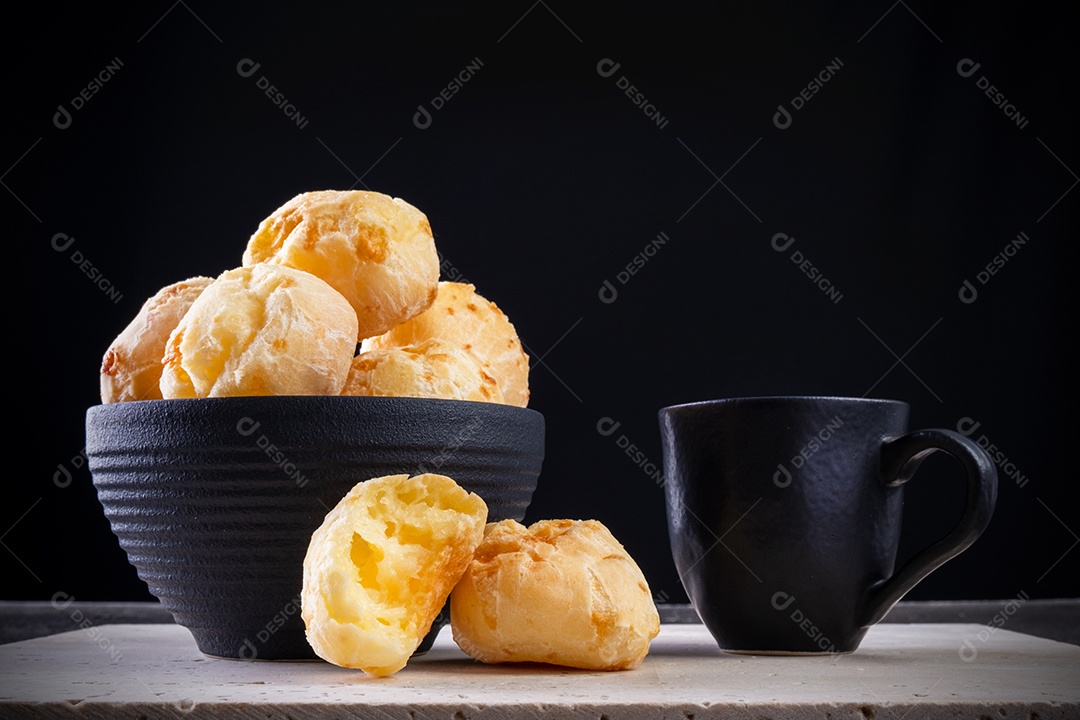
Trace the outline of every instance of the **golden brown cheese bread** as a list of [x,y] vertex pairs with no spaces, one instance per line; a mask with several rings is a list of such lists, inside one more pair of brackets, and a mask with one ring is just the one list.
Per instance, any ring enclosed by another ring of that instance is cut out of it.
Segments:
[[320,278],[302,271],[266,263],[227,271],[210,284],[192,304],[167,340],[160,386],[164,399],[249,395],[338,395],[343,388],[356,347],[356,315],[347,300]]
[[428,308],[436,297],[439,272],[439,262],[431,228],[426,217],[420,210],[401,199],[375,192],[326,190],[301,193],[288,201],[263,220],[249,240],[243,256],[243,266],[266,262],[297,268],[319,276],[340,292],[353,306],[358,317],[358,339],[378,335]]
[[529,359],[524,350],[513,324],[498,306],[477,293],[472,284],[443,281],[438,284],[438,295],[430,308],[383,334],[363,341],[362,350],[367,351],[414,345],[435,337],[459,345],[472,353],[486,365],[487,370],[497,381],[507,404],[523,407],[527,406],[529,398]]
[[461,488],[454,480],[439,474],[385,476],[357,484],[327,515],[313,535],[303,563],[302,614],[309,644],[321,658],[340,666],[361,669],[374,676],[387,676],[403,668],[428,631],[472,557],[483,535],[488,510],[482,498]]
[[167,285],[145,301],[137,314],[113,341],[104,355],[100,371],[100,392],[102,404],[162,398],[159,383],[162,372],[162,359],[168,338],[194,301],[214,278],[198,276]]
[[354,358],[342,394],[356,396],[387,396],[452,399],[482,402],[502,403],[504,399],[499,386],[477,358],[459,346],[434,338],[417,345],[364,352]]
[[594,520],[543,520],[526,527],[511,519],[489,524],[472,561],[451,595],[451,623],[454,640],[465,653],[482,662],[497,663],[531,661],[598,670],[631,669],[641,664],[661,624],[644,575],[628,553],[603,524]]

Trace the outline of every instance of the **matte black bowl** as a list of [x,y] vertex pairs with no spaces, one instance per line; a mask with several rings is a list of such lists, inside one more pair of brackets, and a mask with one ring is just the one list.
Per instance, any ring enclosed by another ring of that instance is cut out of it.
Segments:
[[[225,658],[294,660],[316,658],[306,639],[300,612],[303,561],[311,535],[327,513],[357,482],[390,474],[433,472],[449,476],[486,500],[490,520],[522,519],[531,500],[544,458],[544,416],[533,410],[500,404],[411,398],[274,396],[128,402],[90,407],[86,419],[88,462],[99,499],[113,531],[140,577],[179,624],[189,629],[202,653]],[[427,650],[446,619],[442,615],[418,650]]]

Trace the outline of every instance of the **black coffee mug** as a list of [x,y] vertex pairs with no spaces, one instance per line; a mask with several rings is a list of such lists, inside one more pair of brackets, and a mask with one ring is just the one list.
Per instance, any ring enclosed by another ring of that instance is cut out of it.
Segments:
[[[977,444],[951,430],[933,429],[908,432],[909,405],[895,400],[820,397],[763,397],[723,399],[667,407],[659,410],[670,543],[679,577],[696,611],[723,651],[762,654],[821,654],[854,652],[870,626],[880,621],[902,597],[931,572],[969,547],[987,527],[996,501],[997,473],[989,457]],[[927,455],[942,450],[957,459],[967,476],[966,506],[958,524],[944,539],[918,553],[894,572],[902,521],[903,487]]]

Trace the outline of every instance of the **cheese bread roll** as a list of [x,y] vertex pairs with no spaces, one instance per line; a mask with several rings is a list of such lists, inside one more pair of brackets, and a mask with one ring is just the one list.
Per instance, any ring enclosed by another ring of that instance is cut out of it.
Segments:
[[244,266],[265,262],[297,268],[321,277],[344,296],[352,305],[358,317],[358,339],[378,335],[428,308],[436,298],[439,263],[431,227],[422,211],[400,199],[374,191],[309,191],[295,196],[264,219],[249,240],[243,256]]
[[504,399],[498,384],[475,356],[457,345],[433,338],[414,346],[371,351],[357,355],[353,360],[342,394],[358,396],[389,396],[451,399],[484,402],[503,403]]
[[489,524],[472,562],[451,595],[451,623],[454,640],[465,653],[482,662],[495,663],[531,661],[598,670],[630,669],[640,665],[660,627],[659,616],[643,574],[628,553],[603,524],[597,521],[543,520],[526,527],[511,519]]
[[341,667],[358,668],[374,676],[388,676],[403,668],[431,627],[482,538],[488,507],[478,495],[466,491],[449,477],[434,474],[385,476],[358,483],[327,515],[321,526],[313,533],[304,561],[301,612],[310,645],[320,657]]
[[113,341],[104,355],[100,371],[100,387],[101,401],[105,404],[119,402],[162,398],[159,384],[162,371],[162,360],[168,338],[194,301],[214,279],[209,277],[199,276],[165,286],[146,300],[135,317]]
[[523,407],[527,406],[529,398],[528,374],[529,362],[513,324],[497,305],[478,294],[472,284],[443,281],[438,284],[438,296],[430,308],[382,335],[364,340],[361,349],[367,351],[414,345],[432,338],[438,338],[459,345],[472,353],[484,363],[487,370],[497,381],[507,404]]
[[346,300],[323,280],[306,272],[268,263],[226,271],[210,284],[193,303],[167,340],[160,386],[164,399],[250,395],[339,395],[356,349],[356,314]]

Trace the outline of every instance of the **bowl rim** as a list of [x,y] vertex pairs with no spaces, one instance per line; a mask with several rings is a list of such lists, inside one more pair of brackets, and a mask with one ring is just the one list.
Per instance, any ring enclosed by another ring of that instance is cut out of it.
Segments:
[[247,403],[257,405],[271,405],[288,403],[307,404],[324,403],[328,405],[366,405],[379,406],[407,405],[414,407],[455,407],[477,411],[488,411],[492,413],[519,413],[532,414],[543,417],[542,413],[534,408],[491,402],[442,398],[426,398],[406,396],[347,396],[325,395],[250,395],[198,398],[148,399],[106,403],[97,403],[87,407],[86,413],[118,412],[124,409],[159,407],[163,409],[191,406],[198,404],[239,405]]

